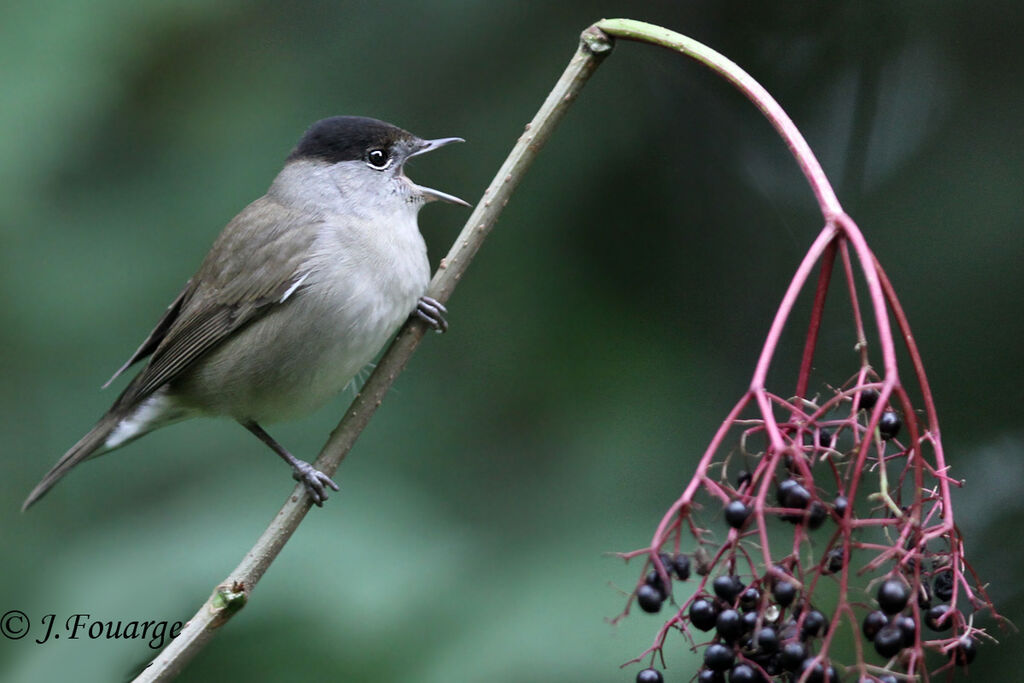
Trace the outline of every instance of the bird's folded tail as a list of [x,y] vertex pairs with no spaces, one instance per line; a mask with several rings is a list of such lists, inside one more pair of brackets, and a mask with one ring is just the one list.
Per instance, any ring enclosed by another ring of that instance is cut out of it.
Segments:
[[122,395],[107,414],[83,437],[63,455],[32,491],[22,506],[23,512],[44,495],[71,469],[84,460],[101,455],[118,448],[156,429],[191,416],[194,412],[177,403],[174,399],[168,396],[165,389],[160,389],[136,403],[130,403],[122,400],[127,393]]
[[112,413],[108,413],[84,436],[62,456],[31,492],[22,506],[22,512],[26,510],[46,493],[69,471],[75,466],[86,459],[100,455],[111,449],[104,446],[108,438],[121,421],[122,416]]

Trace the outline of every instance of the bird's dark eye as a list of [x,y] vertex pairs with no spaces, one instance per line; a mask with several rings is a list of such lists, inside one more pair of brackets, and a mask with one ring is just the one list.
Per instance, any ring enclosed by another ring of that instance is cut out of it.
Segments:
[[373,168],[380,170],[387,168],[391,161],[391,158],[387,150],[377,148],[367,151],[366,162]]

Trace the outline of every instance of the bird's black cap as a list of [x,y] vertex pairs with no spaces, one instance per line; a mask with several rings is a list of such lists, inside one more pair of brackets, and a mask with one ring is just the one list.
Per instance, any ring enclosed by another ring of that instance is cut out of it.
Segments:
[[364,159],[367,151],[374,148],[389,149],[395,143],[402,140],[412,140],[416,137],[400,128],[374,118],[347,116],[335,116],[318,121],[309,127],[298,144],[292,151],[287,160],[315,159],[333,163],[344,161]]

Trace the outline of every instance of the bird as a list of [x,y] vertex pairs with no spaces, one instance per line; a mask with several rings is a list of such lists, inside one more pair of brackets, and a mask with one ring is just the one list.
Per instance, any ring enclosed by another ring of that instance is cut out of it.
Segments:
[[444,304],[426,295],[430,272],[426,246],[418,226],[418,212],[427,202],[440,201],[469,207],[468,203],[450,194],[415,184],[403,172],[407,160],[463,139],[455,137],[424,140],[393,124],[361,116],[334,116],[317,121],[307,129],[264,195],[247,206],[223,229],[199,267],[138,348],[103,387],[108,386],[136,363],[147,361],[96,424],[55,463],[25,500],[21,510],[27,510],[80,462],[120,448],[154,430],[196,416],[226,416],[238,422],[284,459],[315,505],[322,506],[336,482],[292,454],[271,437],[261,425],[309,414],[342,390],[411,315],[441,333],[448,329]]

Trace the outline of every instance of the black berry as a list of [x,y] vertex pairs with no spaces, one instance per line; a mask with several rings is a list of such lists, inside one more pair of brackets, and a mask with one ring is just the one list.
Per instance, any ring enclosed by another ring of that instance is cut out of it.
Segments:
[[707,668],[714,671],[724,671],[730,669],[734,662],[734,654],[731,648],[718,643],[713,643],[706,648],[704,655],[704,663]]
[[789,508],[805,509],[811,500],[811,495],[807,489],[793,479],[787,479],[782,484],[787,484],[784,489],[780,484],[780,489],[782,500],[780,501],[783,506]]
[[759,616],[759,611],[750,611],[744,613],[742,616],[742,622],[745,633],[752,633],[755,627],[756,627]]
[[912,617],[903,615],[905,616],[896,616],[892,621],[899,629],[903,637],[903,643],[905,647],[910,647],[915,643],[916,639],[917,625]]
[[925,623],[932,631],[940,632],[949,630],[953,625],[953,621],[952,617],[946,617],[943,621],[943,618],[951,609],[949,605],[943,604],[938,604],[928,610],[925,616]]
[[947,569],[936,574],[933,583],[934,596],[947,603],[952,598],[954,585],[954,580],[952,571]]
[[878,427],[881,438],[884,440],[892,439],[899,433],[902,423],[901,419],[898,414],[892,411],[887,411],[879,418]]
[[757,631],[753,640],[753,644],[759,652],[769,655],[773,654],[778,651],[779,645],[779,641],[778,636],[774,628],[770,627],[764,627]]
[[645,583],[638,588],[636,594],[637,602],[643,611],[650,613],[655,613],[659,612],[665,597],[661,591],[654,587]]
[[740,470],[737,474],[737,490],[741,490],[745,486],[749,486],[752,479],[752,476],[750,472],[745,470]]
[[716,631],[723,640],[730,643],[734,642],[744,633],[744,626],[740,613],[733,609],[727,609],[718,614],[716,622]]
[[682,554],[677,554],[672,560],[671,568],[673,569],[677,578],[682,581],[686,581],[689,577],[691,572],[691,566],[689,556]]
[[833,508],[836,514],[841,518],[845,516],[848,505],[848,501],[845,497],[841,496],[837,496],[833,503]]
[[901,580],[896,578],[889,578],[882,582],[879,586],[876,597],[880,608],[885,613],[890,615],[900,613],[906,606],[910,596],[910,591],[906,584]]
[[879,397],[879,392],[874,389],[866,389],[860,393],[859,405],[859,409],[869,411],[877,404]]
[[789,642],[783,646],[780,656],[780,664],[786,670],[792,672],[798,671],[807,656],[807,649],[805,645],[799,642]]
[[732,604],[740,593],[744,590],[745,586],[739,578],[733,575],[722,575],[715,578],[712,584],[715,594],[720,598],[728,603]]
[[740,606],[745,610],[751,610],[755,608],[759,605],[761,594],[757,588],[753,587],[749,587],[742,592],[739,599]]
[[818,442],[820,446],[827,448],[831,446],[832,440],[832,435],[827,429],[821,428],[818,434]]
[[874,639],[874,646],[877,653],[883,657],[888,659],[897,654],[904,646],[904,636],[902,630],[895,624],[889,624],[881,629],[876,635]]
[[718,610],[711,601],[702,598],[696,600],[690,605],[689,612],[690,621],[693,626],[702,631],[708,631],[715,626],[718,614]]
[[825,667],[820,663],[815,663],[813,657],[809,657],[801,663],[799,671],[801,676],[804,676],[803,680],[807,683],[825,683]]
[[797,594],[797,589],[795,585],[788,581],[780,580],[775,585],[773,592],[773,596],[777,604],[782,607],[788,607],[793,601]]
[[658,590],[664,598],[669,592],[664,582],[656,569],[652,569],[645,577],[645,584]]
[[866,615],[862,623],[862,631],[865,637],[869,641],[873,641],[879,631],[889,623],[889,619],[883,611],[879,610],[875,610]]
[[844,552],[842,547],[835,547],[827,553],[825,564],[825,573],[831,574],[840,572],[844,565]]
[[752,667],[746,664],[739,664],[734,667],[730,673],[729,683],[756,683],[760,678],[756,673]]
[[801,638],[804,640],[824,634],[827,630],[828,621],[825,615],[821,612],[817,610],[811,610],[804,616],[800,632]]
[[698,674],[696,681],[698,683],[724,683],[724,677],[722,673],[708,669],[702,669]]
[[812,530],[818,529],[824,522],[828,515],[827,508],[819,501],[816,500],[811,503],[810,508],[807,514],[806,521],[807,527]]
[[636,679],[636,683],[663,683],[663,676],[657,669],[649,668],[638,672]]
[[973,662],[977,653],[977,641],[969,636],[964,635],[960,638],[955,646],[951,651],[951,656],[957,666],[966,666]]
[[729,503],[725,509],[725,518],[729,526],[738,529],[742,527],[752,512],[743,502],[736,500]]

